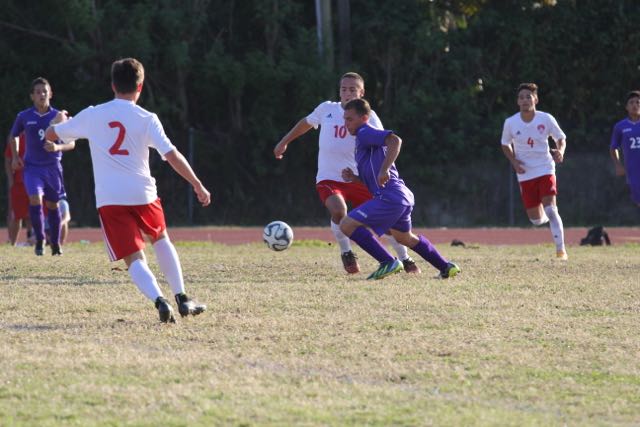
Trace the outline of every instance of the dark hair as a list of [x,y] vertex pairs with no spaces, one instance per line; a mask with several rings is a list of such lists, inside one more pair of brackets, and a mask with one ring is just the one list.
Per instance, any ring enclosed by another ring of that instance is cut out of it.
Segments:
[[371,111],[371,107],[367,100],[361,98],[359,99],[353,99],[346,103],[343,110],[353,110],[360,116],[366,115],[370,115]]
[[519,94],[521,90],[527,90],[531,91],[534,95],[537,95],[538,90],[538,86],[534,83],[521,83],[518,87],[516,93]]
[[625,104],[628,103],[629,100],[633,98],[640,98],[640,91],[636,90],[629,92],[626,97]]
[[346,78],[351,78],[361,82],[363,87],[364,87],[364,80],[362,76],[355,72],[348,72],[344,74],[343,74],[339,81],[341,81]]
[[115,61],[112,65],[111,70],[111,76],[112,82],[115,87],[116,92],[124,94],[132,93],[136,91],[138,86],[144,81],[144,67],[139,61],[133,58],[126,58]]
[[33,93],[35,86],[41,84],[51,87],[51,86],[47,79],[46,79],[42,77],[38,77],[32,81],[31,84],[30,89],[30,93]]

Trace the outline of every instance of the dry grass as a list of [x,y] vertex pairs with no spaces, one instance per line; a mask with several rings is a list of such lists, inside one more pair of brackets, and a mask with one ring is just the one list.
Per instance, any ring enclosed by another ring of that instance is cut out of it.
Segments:
[[[0,248],[1,270],[0,331],[3,367],[0,376],[0,425],[178,425],[595,425],[639,425],[640,417],[639,247],[571,248],[569,263],[555,262],[551,246],[441,248],[464,268],[463,275],[447,282],[433,279],[435,272],[422,263],[424,274],[417,276],[402,274],[374,283],[343,275],[336,249],[319,242],[304,242],[278,254],[257,245],[229,246],[206,244],[178,244],[190,293],[209,304],[210,310],[197,318],[179,319],[177,325],[160,325],[153,305],[136,290],[125,271],[112,270],[101,244],[70,245],[62,259],[36,258],[28,248]],[[363,254],[360,262],[368,273],[375,264]]]

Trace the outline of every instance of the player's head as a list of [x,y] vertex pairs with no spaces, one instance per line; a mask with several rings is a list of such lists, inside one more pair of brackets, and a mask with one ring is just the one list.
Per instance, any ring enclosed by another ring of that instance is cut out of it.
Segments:
[[144,81],[144,67],[139,61],[133,58],[125,58],[115,61],[112,65],[111,70],[112,88],[116,94],[135,94],[139,95],[142,90],[142,86]]
[[30,91],[30,97],[36,107],[40,109],[45,109],[49,107],[49,103],[52,96],[52,92],[50,84],[44,77],[38,77],[31,82]]
[[517,93],[517,102],[521,112],[534,111],[538,102],[538,86],[534,83],[522,83],[518,86]]
[[344,107],[346,103],[353,99],[363,98],[365,92],[364,85],[364,80],[358,73],[352,72],[348,72],[343,75],[340,80],[340,85],[339,89],[340,101],[343,107]]
[[344,114],[345,126],[351,135],[355,135],[358,129],[359,128],[368,121],[371,110],[370,104],[364,98],[356,98],[358,99],[353,99],[346,103],[344,107]]
[[640,91],[636,90],[627,93],[626,99],[625,108],[630,116],[632,116],[636,121],[640,116]]

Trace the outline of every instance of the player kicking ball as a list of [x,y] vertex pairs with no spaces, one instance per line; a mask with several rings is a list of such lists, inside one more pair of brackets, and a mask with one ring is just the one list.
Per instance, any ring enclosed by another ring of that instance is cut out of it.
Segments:
[[[520,186],[522,200],[530,221],[537,226],[548,222],[556,248],[556,255],[559,260],[568,260],[564,239],[563,223],[558,211],[556,200],[557,190],[555,172],[555,163],[562,163],[566,146],[566,136],[553,116],[541,111],[535,111],[538,100],[538,86],[533,83],[521,83],[517,90],[517,102],[520,111],[505,120],[501,142],[503,152],[515,170]],[[548,141],[550,135],[555,142],[557,149],[550,149]]]
[[161,322],[175,322],[172,308],[164,297],[155,277],[148,266],[143,249],[145,245],[142,233],[146,234],[152,242],[159,266],[174,293],[179,312],[183,316],[201,314],[207,307],[186,296],[181,265],[175,248],[168,236],[161,202],[157,195],[155,180],[149,171],[149,149],[154,148],[167,160],[174,170],[192,185],[199,201],[204,206],[210,205],[211,195],[197,177],[184,157],[168,139],[156,114],[150,112],[136,105],[142,91],[144,79],[144,68],[140,62],[131,57],[113,62],[111,70],[112,86],[116,98],[111,101],[97,106],[84,109],[73,118],[68,119],[65,111],[58,113],[45,133],[48,140],[63,140],[88,139],[92,159],[97,207],[107,249],[112,262],[123,258],[133,281],[145,296],[155,303]]
[[357,176],[351,168],[343,169],[343,179],[348,182],[360,181],[369,189],[373,198],[351,211],[341,222],[340,229],[381,264],[367,279],[381,279],[403,269],[403,262],[392,256],[373,234],[370,229],[380,236],[388,230],[400,244],[409,247],[437,269],[441,278],[451,278],[461,271],[457,265],[444,259],[427,238],[413,234],[411,224],[411,214],[414,204],[414,195],[400,178],[394,163],[399,154],[402,141],[393,131],[377,129],[368,124],[371,109],[369,103],[363,99],[353,99],[344,106],[344,119],[345,125],[350,134],[355,136],[356,144],[355,158],[357,163]]
[[[617,177],[626,175],[633,202],[640,206],[640,91],[632,91],[627,95],[625,106],[628,117],[618,122],[614,127],[611,138],[610,149],[610,153],[613,160]],[[622,150],[624,159],[624,166],[620,159],[620,150]]]

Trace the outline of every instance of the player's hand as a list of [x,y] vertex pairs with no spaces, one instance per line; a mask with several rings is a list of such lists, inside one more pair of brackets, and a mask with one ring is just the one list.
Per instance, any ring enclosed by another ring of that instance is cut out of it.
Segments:
[[626,175],[626,172],[624,166],[620,163],[616,163],[615,166],[615,175],[618,176],[622,176]]
[[54,142],[46,140],[44,144],[44,149],[48,152],[54,152],[59,151],[58,148],[57,144],[54,143]]
[[12,160],[11,165],[12,171],[16,172],[15,171],[23,169],[24,165],[24,164],[23,160],[19,157],[13,157]]
[[68,113],[66,110],[60,110],[56,115],[52,121],[51,119],[50,125],[55,125],[57,124],[66,122],[69,118]]
[[560,150],[556,149],[551,149],[551,153],[553,160],[557,163],[562,163],[563,161],[563,154]]
[[378,184],[381,186],[385,186],[385,184],[389,181],[390,177],[390,175],[389,170],[381,170],[378,176]]
[[201,184],[194,186],[194,192],[196,193],[198,200],[202,205],[204,207],[208,206],[211,202],[211,195],[209,191]]
[[517,174],[521,174],[525,173],[525,170],[523,166],[523,162],[519,160],[516,159],[514,163],[512,163],[512,165],[514,169]]
[[347,182],[352,182],[357,179],[357,177],[351,168],[347,167],[348,168],[343,169],[341,174],[344,181]]
[[276,159],[282,159],[284,154],[287,149],[287,144],[283,143],[283,141],[280,141],[275,147],[273,151]]

